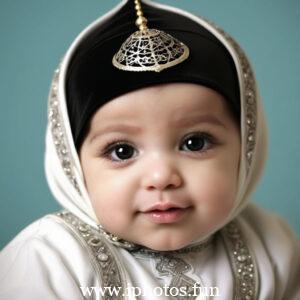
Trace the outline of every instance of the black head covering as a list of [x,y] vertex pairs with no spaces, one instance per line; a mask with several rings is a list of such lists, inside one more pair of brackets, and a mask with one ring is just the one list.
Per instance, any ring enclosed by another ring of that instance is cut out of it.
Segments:
[[77,48],[70,62],[66,77],[66,90],[67,104],[71,127],[76,148],[79,149],[84,137],[90,119],[99,107],[116,97],[139,88],[162,83],[180,82],[197,83],[211,88],[223,95],[228,102],[235,116],[239,119],[240,113],[240,94],[237,73],[232,57],[223,44],[210,32],[191,19],[175,13],[152,7],[143,2],[142,7],[145,16],[148,20],[148,27],[165,31],[187,45],[190,50],[190,57],[180,64],[164,70],[159,73],[153,72],[132,72],[120,70],[112,65],[112,57],[118,51],[122,44],[137,28],[135,24],[136,17],[133,0],[129,0],[120,10],[117,14],[108,19],[86,37]]

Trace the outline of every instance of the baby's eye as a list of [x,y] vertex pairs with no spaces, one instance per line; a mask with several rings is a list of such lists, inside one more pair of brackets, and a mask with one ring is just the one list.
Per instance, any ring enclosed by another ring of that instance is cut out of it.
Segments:
[[210,134],[204,133],[195,133],[188,135],[184,140],[180,148],[180,150],[191,151],[195,152],[198,151],[204,151],[208,149],[213,143],[213,138]]
[[107,149],[104,154],[105,154],[105,156],[110,158],[111,160],[116,161],[122,161],[130,159],[135,155],[136,155],[136,151],[133,146],[132,146],[127,143],[123,142],[119,142],[115,144],[107,147]]

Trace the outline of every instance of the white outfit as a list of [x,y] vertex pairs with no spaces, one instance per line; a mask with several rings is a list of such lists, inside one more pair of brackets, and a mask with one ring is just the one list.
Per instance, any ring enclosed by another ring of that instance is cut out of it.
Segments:
[[[117,272],[125,283],[120,283],[113,275],[111,279],[112,283],[106,286],[118,286],[124,285],[141,288],[145,296],[129,299],[171,299],[163,296],[158,297],[159,292],[175,278],[174,274],[163,275],[157,269],[157,257],[163,257],[163,253],[154,258],[148,253],[131,252],[107,243],[111,247],[109,251],[102,251],[100,257],[93,253],[94,247],[90,246],[84,238],[58,216],[54,215],[47,215],[28,226],[11,242],[5,247],[0,256],[1,267],[0,274],[0,300],[15,300],[24,299],[28,300],[53,299],[69,300],[86,299],[104,299],[97,290],[90,290],[91,295],[83,296],[84,288],[103,287],[103,277],[113,268],[114,264],[106,264],[107,255],[114,255],[116,263],[119,267]],[[300,299],[300,246],[297,238],[288,226],[277,216],[266,212],[254,205],[249,205],[237,218],[238,222],[255,262],[257,273],[255,277],[258,289],[256,299],[264,300],[273,299]],[[212,240],[207,242],[203,247],[192,249],[186,253],[173,253],[173,257],[182,259],[192,268],[185,275],[209,288],[214,287],[219,288],[206,292],[203,288],[197,299],[233,299],[234,283],[235,278],[231,269],[230,259],[223,240],[219,233]],[[248,269],[250,263],[244,262]],[[213,294],[217,297],[205,297]],[[121,299],[116,296],[111,299]],[[196,299],[190,297],[181,299]]]
[[[119,10],[127,2],[124,0],[115,8],[92,24],[78,36],[69,49],[55,75],[49,97],[49,119],[46,141],[46,175],[51,190],[57,200],[67,211],[58,215],[48,215],[35,222],[22,231],[0,254],[0,300],[33,299],[192,299],[196,297],[155,296],[155,288],[167,285],[175,293],[189,291],[197,283],[203,288],[218,287],[219,299],[300,299],[300,250],[299,241],[286,224],[279,218],[265,212],[254,205],[248,205],[250,197],[261,175],[265,161],[267,146],[267,134],[261,102],[252,69],[244,53],[233,39],[222,31],[206,21],[182,10],[146,1],[148,5],[180,14],[195,21],[215,35],[229,51],[237,69],[241,95],[241,153],[238,188],[234,208],[224,223],[210,232],[200,240],[194,241],[184,249],[168,253],[151,251],[144,248],[136,250],[133,244],[120,240],[100,228],[101,220],[97,219],[84,184],[83,176],[78,156],[74,144],[67,111],[65,87],[67,70],[72,56],[85,38]],[[115,295],[110,298],[94,291],[90,296],[83,296],[83,291],[79,288],[103,287],[122,287],[126,293],[130,286],[140,288],[145,295],[136,298],[133,293],[125,297]],[[204,289],[196,299],[208,299]],[[216,290],[211,290],[213,295],[217,295]]]

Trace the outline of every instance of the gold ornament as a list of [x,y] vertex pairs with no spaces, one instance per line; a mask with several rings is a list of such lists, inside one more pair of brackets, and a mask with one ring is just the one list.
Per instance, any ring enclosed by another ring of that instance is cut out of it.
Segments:
[[163,31],[156,29],[149,29],[147,26],[147,20],[143,15],[140,0],[135,0],[135,7],[137,18],[135,23],[139,30],[130,35],[122,45],[118,52],[114,56],[112,62],[114,66],[122,70],[129,71],[152,71],[159,72],[164,69],[177,65],[189,57],[189,48],[183,43]]

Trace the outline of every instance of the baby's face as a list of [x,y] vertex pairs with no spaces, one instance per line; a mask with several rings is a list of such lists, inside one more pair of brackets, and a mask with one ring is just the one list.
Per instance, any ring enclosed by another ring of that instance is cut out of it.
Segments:
[[172,83],[140,89],[118,97],[104,105],[96,112],[91,120],[90,128],[80,150],[80,158],[87,188],[94,210],[100,222],[106,230],[124,239],[158,250],[173,250],[181,248],[206,235],[223,222],[232,209],[237,188],[238,169],[240,156],[240,139],[239,128],[231,116],[224,98],[216,92],[200,85],[185,83]]

